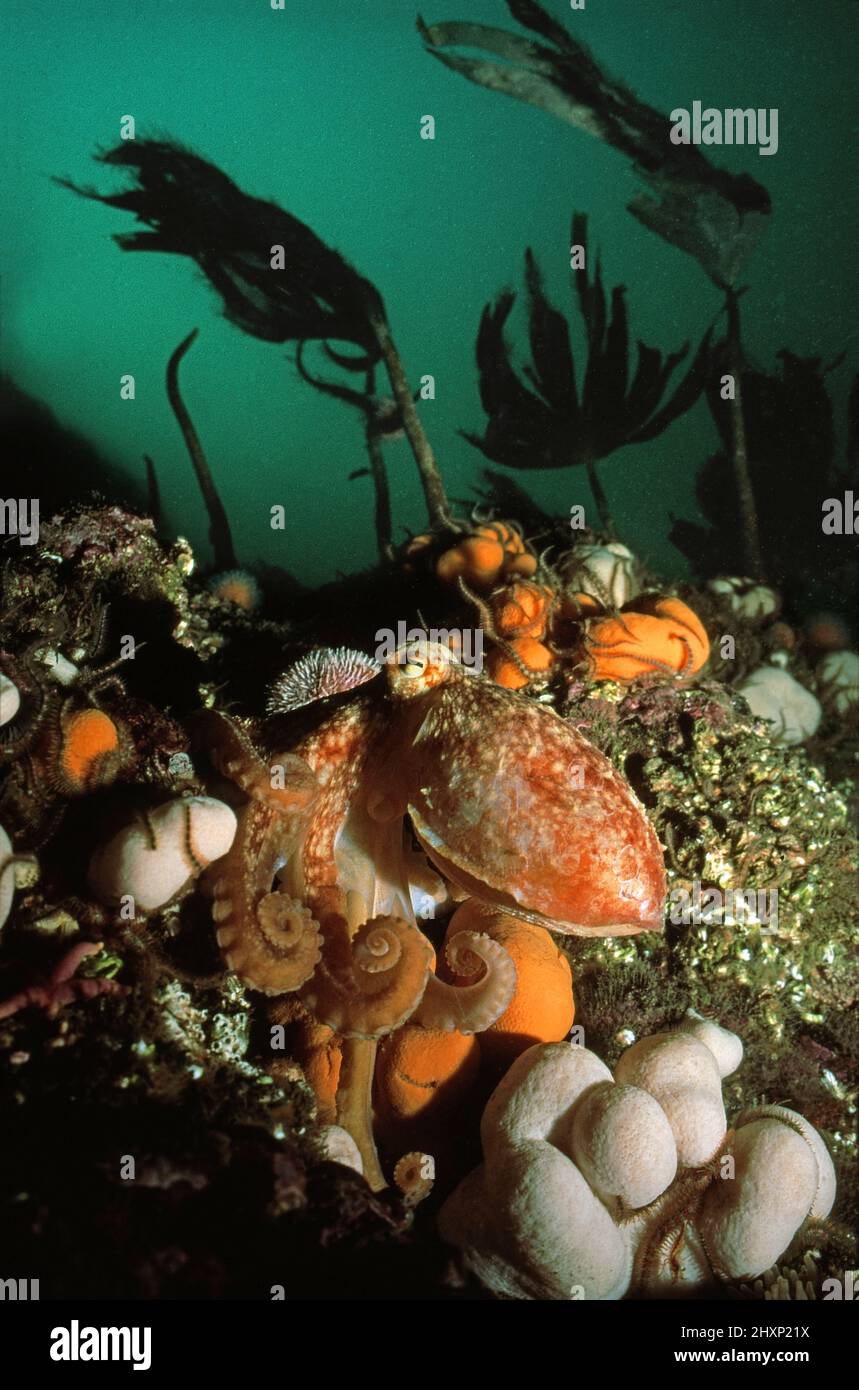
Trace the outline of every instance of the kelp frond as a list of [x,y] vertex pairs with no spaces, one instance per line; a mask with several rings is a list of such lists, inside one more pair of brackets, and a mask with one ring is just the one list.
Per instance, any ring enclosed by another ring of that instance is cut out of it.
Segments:
[[[246,195],[219,168],[173,141],[141,139],[121,144],[97,156],[101,163],[131,170],[135,181],[130,190],[106,195],[63,178],[56,181],[76,193],[130,213],[148,229],[114,236],[121,249],[157,251],[188,256],[197,264],[221,298],[227,319],[247,334],[272,342],[321,340],[332,359],[349,369],[384,362],[403,426],[418,467],[432,525],[440,531],[456,531],[438,466],[417,412],[379,290],[304,223],[274,203]],[[349,342],[360,350],[360,359],[336,354],[329,341]]]
[[[131,170],[136,186],[117,194],[103,194],[63,178],[56,181],[78,194],[133,214],[148,230],[118,234],[113,238],[124,251],[156,251],[184,255],[194,260],[221,298],[227,319],[248,334],[272,342],[327,338],[352,342],[379,358],[368,316],[382,309],[379,292],[305,224],[276,204],[244,194],[217,166],[172,141],[140,139],[126,142],[96,156],[100,163]],[[283,247],[283,270],[272,269],[277,247]]]
[[[506,0],[512,18],[544,40],[539,43],[508,31],[475,23],[452,21],[427,26],[420,18],[417,25],[429,54],[472,82],[537,107],[605,141],[629,158],[646,189],[629,204],[629,211],[646,226],[697,259],[710,278],[723,290],[733,285],[765,226],[771,203],[766,189],[747,174],[735,175],[712,164],[696,146],[672,144],[670,118],[641,101],[627,86],[607,74],[584,44],[533,0]],[[478,49],[502,59],[499,63],[446,50],[461,48]]]
[[[607,301],[599,261],[592,278],[586,269],[575,273],[578,305],[585,332],[587,359],[577,384],[575,359],[567,320],[546,296],[537,264],[530,250],[525,254],[531,361],[519,378],[504,331],[515,300],[514,292],[506,290],[483,312],[476,345],[481,401],[488,418],[484,436],[464,435],[492,461],[517,469],[554,468],[583,465],[591,471],[593,463],[625,445],[654,439],[693,405],[704,388],[711,359],[711,332],[706,333],[688,370],[671,395],[665,396],[675,371],[688,353],[688,344],[667,356],[639,340],[635,372],[630,372],[628,319],[624,286],[615,287]],[[572,227],[572,244],[583,247],[587,265],[587,218],[576,214]]]
[[[842,496],[855,485],[859,439],[859,374],[849,392],[845,459],[840,460],[828,375],[839,362],[824,365],[819,358],[802,358],[785,348],[777,354],[778,366],[766,371],[746,363],[741,376],[750,481],[760,511],[760,539],[764,572],[785,594],[789,602],[807,606],[809,593],[817,593],[821,608],[829,602],[848,613],[858,600],[854,539],[846,534],[841,541],[823,535],[820,525],[809,524],[809,517],[820,517],[823,499]],[[736,525],[736,504],[730,488],[725,487],[733,438],[730,405],[722,397],[720,386],[724,345],[718,345],[716,367],[707,389],[708,404],[723,447],[704,464],[696,483],[697,500],[708,525],[674,518],[670,539],[689,560],[695,574],[744,573],[743,539]]]

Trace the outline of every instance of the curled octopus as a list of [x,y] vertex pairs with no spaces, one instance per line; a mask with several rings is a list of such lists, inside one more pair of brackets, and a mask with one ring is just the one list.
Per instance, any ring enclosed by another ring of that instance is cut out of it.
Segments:
[[[239,720],[211,711],[201,716],[197,734],[216,769],[237,784],[246,797],[233,847],[208,873],[218,940],[229,968],[251,987],[269,996],[293,995],[316,1023],[329,1027],[344,1043],[336,1119],[355,1137],[371,1185],[384,1186],[371,1132],[371,1092],[377,1040],[409,1020],[427,1028],[479,1033],[503,1014],[516,988],[515,966],[506,951],[485,932],[462,931],[449,942],[445,964],[464,984],[450,984],[436,973],[433,948],[416,921],[415,904],[421,893],[477,898],[489,922],[493,914],[511,914],[559,933],[605,936],[661,929],[665,885],[663,859],[655,833],[629,786],[604,756],[550,709],[495,685],[461,665],[447,647],[423,641],[397,651],[383,669],[384,687],[377,690],[379,667],[355,653],[314,653],[326,696],[337,691],[337,669],[344,668],[344,689],[373,680],[284,751],[265,755]],[[415,855],[411,833],[424,853]]]

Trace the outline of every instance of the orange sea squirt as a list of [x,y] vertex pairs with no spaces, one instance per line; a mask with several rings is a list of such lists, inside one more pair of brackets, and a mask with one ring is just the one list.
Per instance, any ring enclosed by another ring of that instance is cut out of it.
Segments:
[[554,663],[555,659],[551,650],[533,636],[515,637],[508,645],[532,674],[528,674],[501,648],[496,648],[490,653],[487,663],[487,669],[495,684],[511,690],[518,690],[524,687],[535,677],[548,671]]
[[648,599],[635,599],[635,610],[624,609],[619,616],[595,620],[588,625],[584,639],[584,647],[589,663],[589,674],[592,679],[612,679],[625,683],[658,671],[683,675],[694,674],[702,669],[709,657],[709,638],[697,615],[678,598],[655,597]]
[[508,559],[505,563],[504,572],[506,576],[534,577],[538,568],[538,560],[532,553],[524,552]]
[[526,581],[517,581],[507,585],[492,596],[491,605],[493,609],[496,631],[505,638],[524,636],[540,639],[545,635],[549,611],[554,595],[549,587]]
[[443,582],[455,584],[460,577],[472,588],[486,592],[497,582],[503,571],[524,574],[533,574],[537,566],[536,558],[527,554],[522,538],[514,528],[503,522],[494,522],[477,528],[441,555],[436,564],[436,573]]
[[98,775],[100,759],[119,749],[119,732],[113,721],[102,711],[95,709],[85,709],[72,714],[64,722],[61,761],[63,774],[72,785],[84,788]]
[[519,1054],[535,1043],[559,1042],[568,1035],[575,1015],[572,987],[572,974],[568,958],[558,947],[546,929],[505,914],[490,914],[473,898],[457,909],[448,927],[446,941],[461,930],[483,931],[505,948],[515,963],[517,975],[515,995],[507,1009],[480,1037],[482,1055],[489,1061],[510,1065]]
[[383,1136],[393,1142],[404,1142],[410,1137],[410,1123],[420,1119],[422,1135],[428,1126],[442,1124],[456,1109],[476,1080],[480,1065],[480,1046],[477,1035],[423,1028],[415,1024],[406,1024],[386,1042],[379,1056],[375,1077],[377,1117]]

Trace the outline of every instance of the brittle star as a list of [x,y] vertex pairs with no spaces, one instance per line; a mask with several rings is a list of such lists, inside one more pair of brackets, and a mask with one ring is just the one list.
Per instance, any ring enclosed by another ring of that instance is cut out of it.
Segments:
[[117,995],[127,992],[127,987],[111,979],[99,978],[73,978],[82,961],[86,958],[99,953],[103,947],[99,942],[80,942],[73,946],[63,957],[45,982],[28,986],[0,1004],[0,1019],[7,1018],[28,1007],[42,1008],[51,1019],[66,1005],[78,998],[88,999],[107,994]]

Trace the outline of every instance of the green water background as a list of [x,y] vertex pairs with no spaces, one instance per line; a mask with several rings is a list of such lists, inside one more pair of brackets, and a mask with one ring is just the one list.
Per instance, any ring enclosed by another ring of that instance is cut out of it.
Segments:
[[[549,116],[471,85],[425,54],[414,27],[417,0],[288,0],[283,12],[263,0],[105,0],[47,5],[5,0],[0,24],[5,42],[2,368],[131,475],[142,480],[144,452],[155,458],[170,529],[188,535],[207,564],[206,519],[184,447],[166,399],[163,369],[174,346],[196,325],[201,336],[183,366],[183,389],[226,503],[240,558],[286,566],[311,585],[374,560],[370,481],[346,478],[365,463],[359,417],[302,384],[282,347],[255,341],[226,324],[204,279],[184,257],[120,253],[109,234],[132,229],[129,215],[75,198],[49,180],[56,173],[112,191],[121,180],[91,162],[92,151],[117,144],[121,117],[133,114],[139,135],[171,134],[223,168],[247,193],[276,200],[310,225],[381,288],[411,380],[433,373],[438,399],[420,407],[452,496],[466,496],[485,461],[456,431],[482,431],[473,344],[482,308],[505,285],[521,286],[523,249],[533,247],[555,299],[572,306],[567,267],[571,210],[589,213],[592,245],[601,251],[607,284],[627,285],[632,334],[668,351],[698,339],[720,306],[719,295],[693,261],[638,225],[624,209],[639,187],[621,155]],[[747,269],[744,309],[746,349],[757,364],[770,366],[779,347],[828,361],[847,348],[849,362],[832,379],[840,424],[856,350],[856,76],[859,71],[859,7],[850,0],[589,0],[584,12],[547,0],[550,12],[570,25],[608,69],[662,111],[693,104],[779,108],[779,151],[769,158],[748,147],[708,151],[724,168],[749,172],[769,188],[774,206],[770,229]],[[675,576],[685,565],[667,539],[671,512],[697,520],[694,475],[716,441],[706,406],[701,403],[653,444],[620,450],[599,467],[621,535],[643,556]],[[426,520],[417,475],[405,442],[386,447],[398,539]],[[595,520],[584,473],[572,470],[513,474],[544,507],[560,512],[581,501]],[[501,0],[421,0],[426,21],[457,18],[516,28]],[[277,502],[287,508],[286,532],[271,531],[268,510]],[[436,140],[418,138],[423,114],[436,117]],[[136,378],[136,400],[120,400],[120,376]],[[514,318],[517,346],[526,347],[521,302]]]

